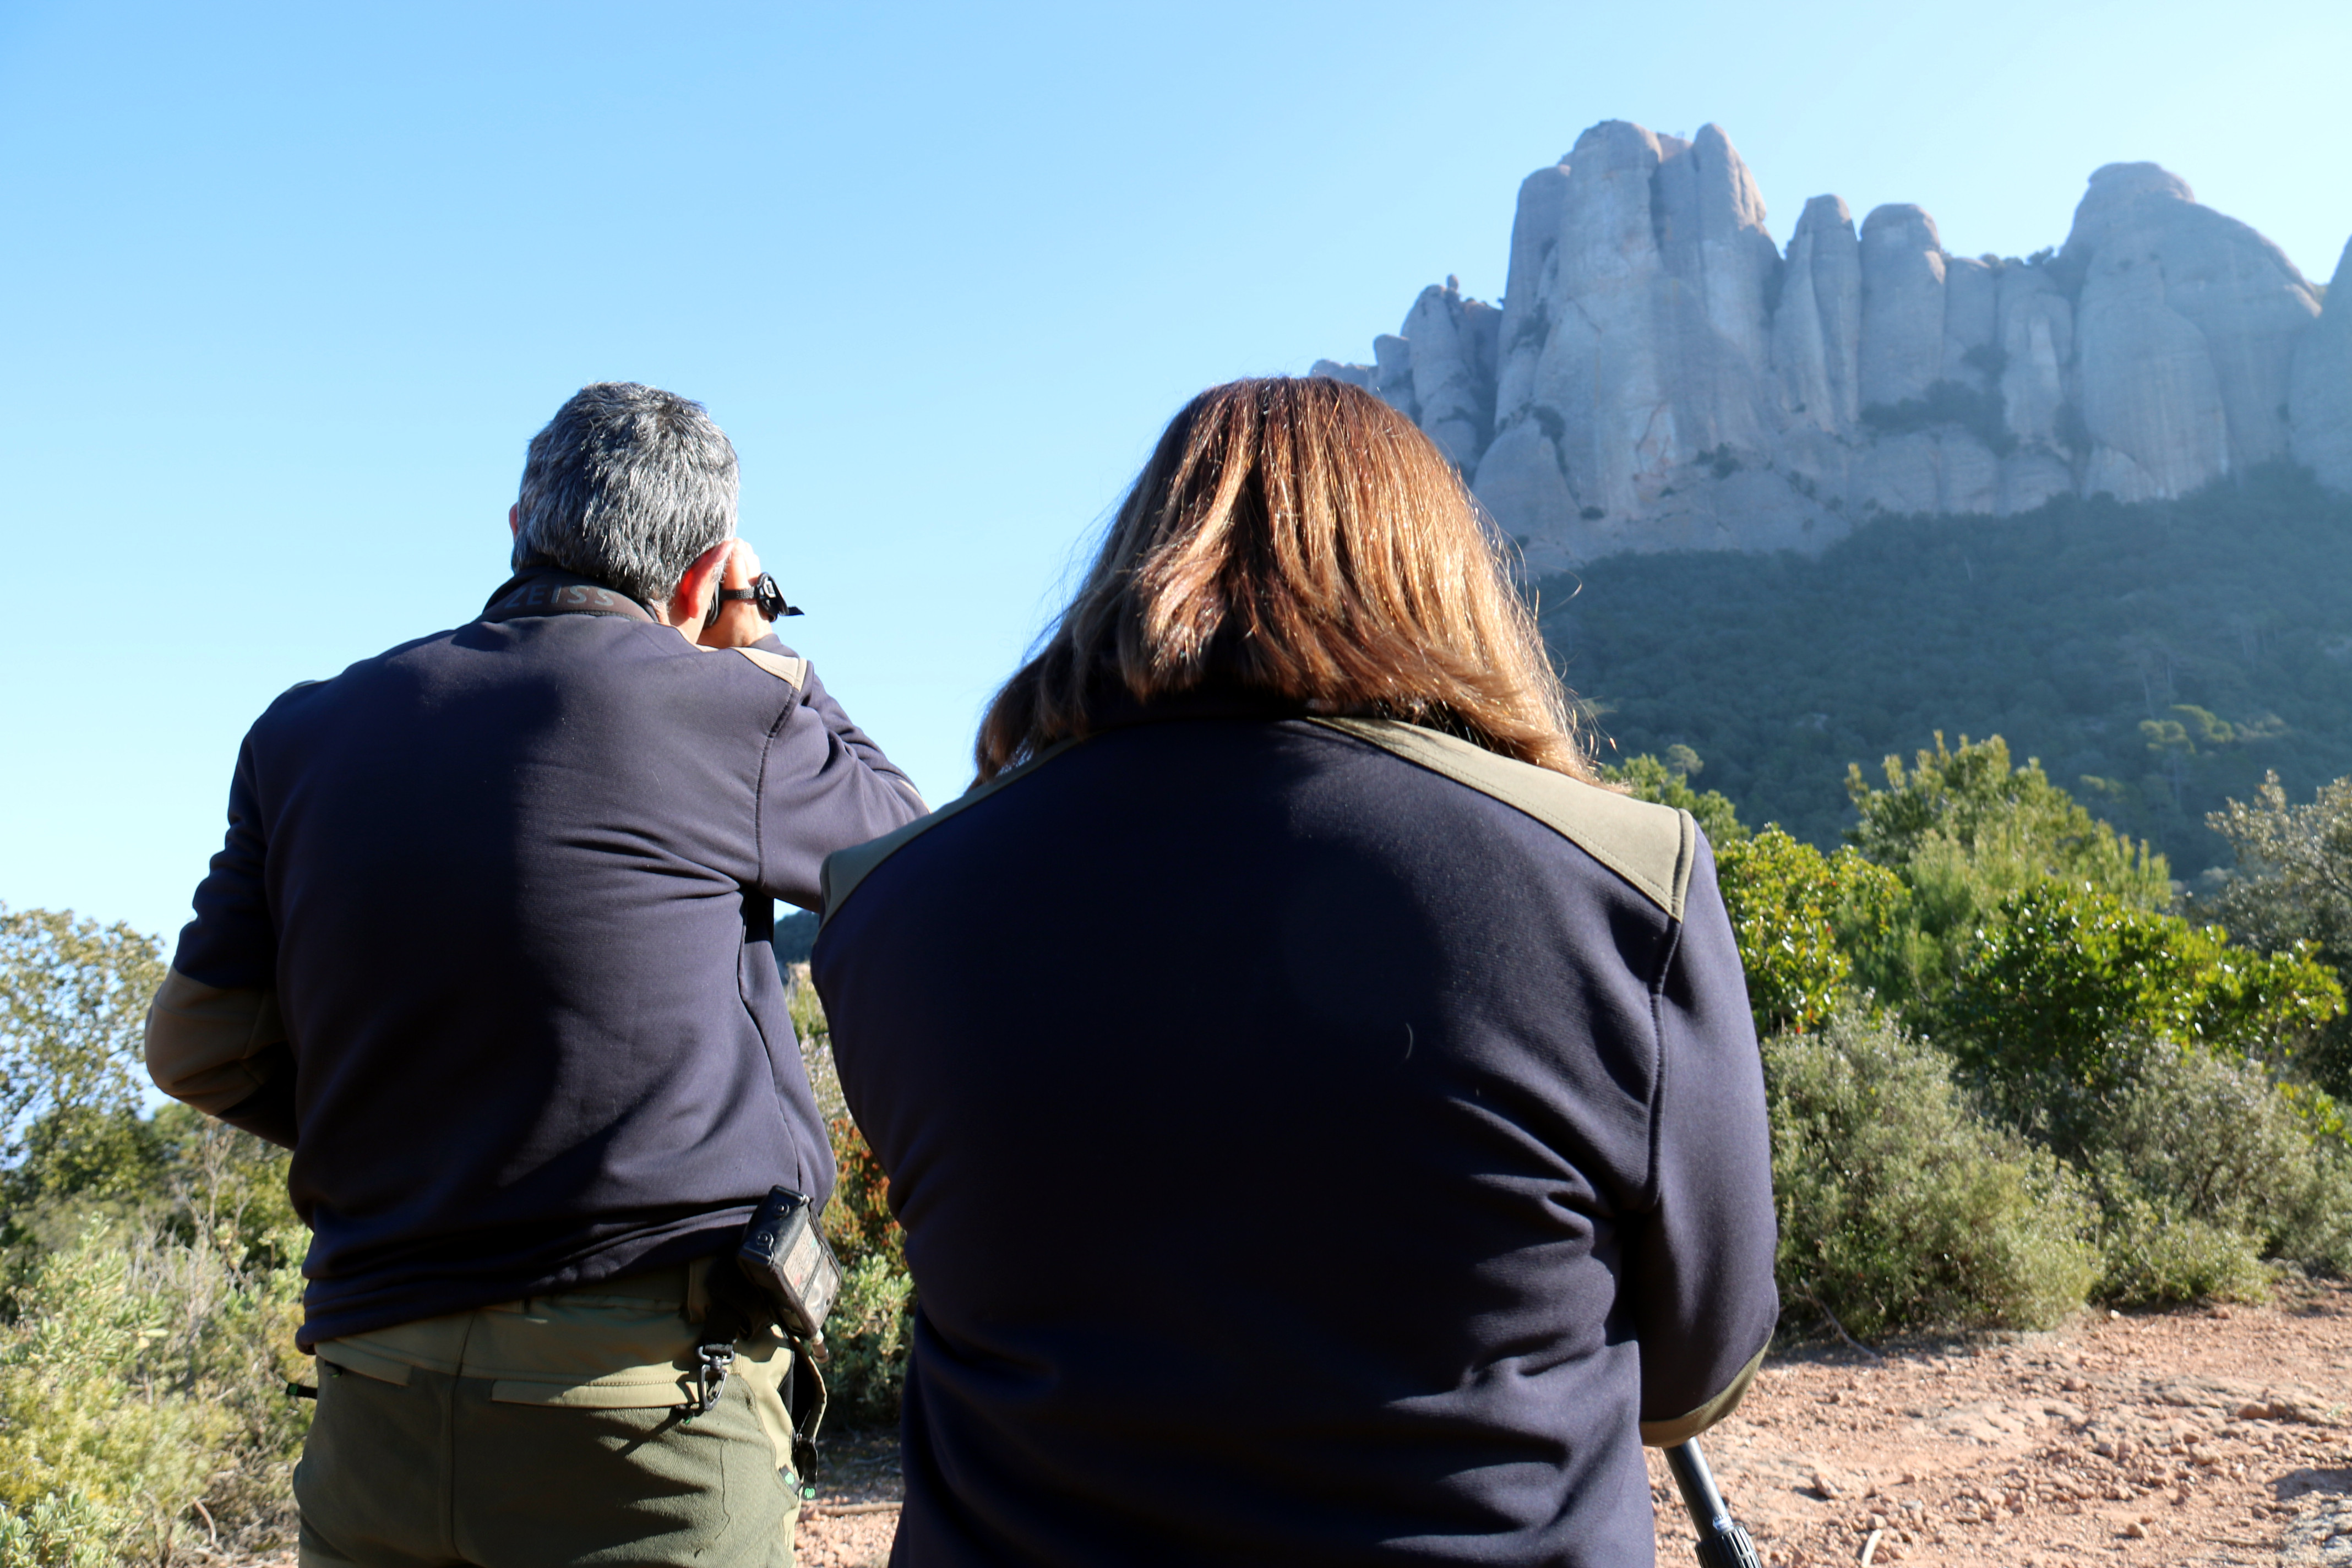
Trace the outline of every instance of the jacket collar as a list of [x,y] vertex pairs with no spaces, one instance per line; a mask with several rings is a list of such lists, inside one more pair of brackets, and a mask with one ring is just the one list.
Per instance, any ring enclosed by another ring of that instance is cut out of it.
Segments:
[[626,619],[649,624],[660,624],[643,603],[588,577],[551,566],[534,566],[519,571],[490,596],[479,619],[490,623],[524,617],[560,615],[586,615]]

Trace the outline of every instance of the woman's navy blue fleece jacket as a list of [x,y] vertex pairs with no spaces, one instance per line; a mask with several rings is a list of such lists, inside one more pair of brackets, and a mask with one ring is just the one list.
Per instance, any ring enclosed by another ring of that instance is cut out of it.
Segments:
[[888,1174],[919,1302],[904,1412],[906,1498],[893,1563],[920,1568],[991,1564],[1649,1564],[1653,1503],[1639,1444],[1687,1437],[1734,1404],[1775,1325],[1774,1224],[1761,1070],[1740,966],[1707,848],[1690,819],[1401,723],[1226,715],[1209,702],[1175,705],[1063,750],[877,843],[835,856],[814,963],[848,1100]]

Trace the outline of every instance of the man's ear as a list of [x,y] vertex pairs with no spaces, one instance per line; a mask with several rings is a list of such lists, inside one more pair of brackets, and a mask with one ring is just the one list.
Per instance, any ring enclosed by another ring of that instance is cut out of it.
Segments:
[[698,632],[719,592],[726,563],[736,542],[730,539],[715,545],[699,555],[685,573],[665,608],[664,623],[683,630],[690,638]]
[[519,538],[520,521],[519,501],[510,507],[509,516],[510,536]]

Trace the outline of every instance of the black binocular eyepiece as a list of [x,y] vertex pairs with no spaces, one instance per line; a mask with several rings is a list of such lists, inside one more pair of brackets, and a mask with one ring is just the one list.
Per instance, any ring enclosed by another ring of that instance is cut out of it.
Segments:
[[711,605],[705,625],[714,624],[723,604],[734,602],[751,602],[761,616],[772,623],[781,617],[801,616],[804,611],[787,603],[782,589],[771,574],[762,573],[746,588],[721,589]]

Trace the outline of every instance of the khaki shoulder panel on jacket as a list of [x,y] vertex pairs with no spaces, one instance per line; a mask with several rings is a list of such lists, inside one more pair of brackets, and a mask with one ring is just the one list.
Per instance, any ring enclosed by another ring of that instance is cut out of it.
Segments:
[[1401,721],[1355,719],[1319,719],[1313,721],[1369,742],[1520,810],[1569,838],[1677,921],[1683,918],[1687,887],[1696,853],[1696,825],[1687,812],[1642,801],[1488,751],[1466,741]]
[[735,650],[761,668],[799,689],[805,688],[808,662],[803,658],[780,655],[758,647],[740,647]]
[[1027,762],[971,789],[956,800],[883,837],[827,856],[820,870],[821,922],[831,918],[867,875],[896,851],[933,826],[1030,773],[1079,742],[1067,741],[1055,744]]

